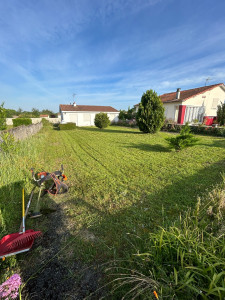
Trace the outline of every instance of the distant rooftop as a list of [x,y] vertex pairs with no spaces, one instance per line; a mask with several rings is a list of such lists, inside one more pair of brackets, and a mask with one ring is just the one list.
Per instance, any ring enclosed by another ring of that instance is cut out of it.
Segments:
[[84,105],[68,105],[60,104],[60,110],[63,111],[69,111],[86,112],[84,111],[93,112],[120,112],[114,108],[110,106],[102,106]]

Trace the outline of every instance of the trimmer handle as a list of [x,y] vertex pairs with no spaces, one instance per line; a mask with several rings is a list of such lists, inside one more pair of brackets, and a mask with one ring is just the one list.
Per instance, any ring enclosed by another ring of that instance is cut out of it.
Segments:
[[33,179],[34,177],[34,168],[32,168],[30,169]]

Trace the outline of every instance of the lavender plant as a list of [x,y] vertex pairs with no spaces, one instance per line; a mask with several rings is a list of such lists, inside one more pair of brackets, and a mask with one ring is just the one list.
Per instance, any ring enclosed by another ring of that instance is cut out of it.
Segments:
[[0,286],[0,299],[4,299],[6,300],[11,299],[15,299],[18,297],[19,293],[19,288],[22,282],[21,283],[21,279],[19,275],[20,274],[15,274],[13,275],[3,283]]

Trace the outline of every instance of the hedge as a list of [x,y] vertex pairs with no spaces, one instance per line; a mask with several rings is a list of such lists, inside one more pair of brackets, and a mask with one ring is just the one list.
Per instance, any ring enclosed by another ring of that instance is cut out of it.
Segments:
[[[198,134],[214,136],[225,137],[225,127],[215,127],[200,125],[189,125],[191,130],[191,133]],[[172,124],[168,123],[166,125],[165,123],[161,130],[163,131],[174,132],[180,132],[182,127],[185,125]]]
[[27,125],[25,126],[30,125],[32,124],[32,120],[29,118],[17,118],[12,120],[13,122],[13,127],[17,127],[23,125]]
[[59,124],[59,129],[62,130],[72,130],[76,128],[76,123],[67,123],[65,124]]

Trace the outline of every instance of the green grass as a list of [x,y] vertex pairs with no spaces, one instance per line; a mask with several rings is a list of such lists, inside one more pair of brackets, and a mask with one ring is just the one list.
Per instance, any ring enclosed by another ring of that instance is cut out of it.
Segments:
[[[20,213],[21,187],[25,186],[27,196],[30,192],[32,187],[30,180],[30,167],[52,171],[59,168],[63,164],[70,188],[69,193],[63,196],[55,197],[54,201],[63,203],[65,218],[69,221],[71,234],[81,232],[67,251],[73,252],[74,258],[80,258],[87,261],[106,261],[112,258],[125,258],[141,247],[141,241],[134,236],[139,236],[143,238],[156,229],[158,225],[169,224],[189,207],[194,207],[198,196],[211,190],[214,185],[222,180],[220,174],[224,170],[225,162],[225,140],[220,138],[200,136],[197,145],[179,152],[169,150],[165,137],[171,137],[171,133],[159,133],[154,135],[142,134],[136,129],[131,129],[116,127],[110,127],[107,129],[101,130],[94,128],[79,128],[69,131],[57,131],[50,128],[45,128],[37,135],[21,143],[19,151],[13,155],[6,155],[0,153],[1,166],[0,175],[1,180],[0,184],[1,212],[0,216],[2,236],[8,232],[13,232],[19,227]],[[35,224],[29,221],[27,225]]]

